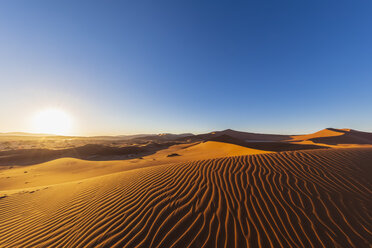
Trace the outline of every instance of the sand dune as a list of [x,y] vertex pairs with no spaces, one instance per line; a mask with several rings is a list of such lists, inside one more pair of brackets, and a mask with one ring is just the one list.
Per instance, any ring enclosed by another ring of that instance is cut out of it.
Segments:
[[[363,132],[349,129],[340,129],[328,128],[312,134],[304,135],[278,135],[241,132],[228,129],[223,131],[217,131],[209,133],[197,135],[182,134],[178,135],[170,134],[164,134],[148,136],[141,136],[124,141],[116,140],[122,136],[114,136],[110,142],[108,137],[92,137],[92,140],[82,137],[75,137],[74,142],[70,143],[70,139],[56,139],[59,137],[48,137],[49,141],[40,140],[38,145],[37,141],[30,142],[30,140],[19,141],[9,140],[0,144],[0,156],[0,170],[2,166],[27,165],[37,164],[60,158],[68,157],[94,161],[120,160],[144,157],[164,149],[181,144],[191,145],[196,142],[206,142],[210,141],[227,143],[250,148],[252,152],[248,152],[244,154],[258,153],[256,150],[276,152],[324,148],[331,147],[372,147],[372,133]],[[223,152],[217,156],[230,155],[225,153],[219,146],[215,146],[212,150],[217,150],[215,153]],[[210,149],[204,149],[210,155]],[[95,140],[95,138],[102,138],[102,140]],[[196,159],[204,159],[202,156]],[[29,148],[34,147],[41,146],[38,148]],[[63,148],[63,144],[67,146]]]
[[372,133],[365,132],[349,129],[343,129],[327,128],[312,134],[304,135],[299,135],[291,136],[290,141],[309,141],[313,144],[323,144],[331,146],[344,145],[350,145],[354,146],[359,145],[372,145]]
[[259,150],[269,151],[274,152],[290,151],[299,150],[318,149],[322,149],[326,148],[326,147],[313,144],[306,144],[286,142],[276,141],[246,141],[239,139],[226,135],[222,135],[211,139],[209,140],[214,141],[225,143],[229,143],[234,144],[252,149]]
[[183,157],[174,158],[172,161],[176,161],[180,162],[182,161],[199,160],[212,158],[216,158],[230,156],[234,156],[252,154],[269,153],[270,151],[249,148],[234,144],[220,142],[214,141],[208,141],[204,142],[194,145],[183,145],[175,146],[169,149],[161,151],[157,154],[169,154],[171,150],[177,153]]
[[129,170],[41,188],[35,191],[29,190],[9,195],[0,199],[0,243],[2,247],[248,247],[369,247],[372,243],[372,183],[372,149],[360,148],[356,149],[327,149],[238,156],[206,160],[159,165]]
[[[43,163],[30,166],[20,166],[9,169],[4,169],[10,167],[0,167],[4,170],[0,170],[0,190],[10,190],[17,191],[25,189],[34,190],[39,188],[45,186],[90,178],[114,173],[157,165],[207,159],[250,154],[268,153],[266,151],[256,150],[232,144],[208,141],[210,142],[175,145],[152,154],[141,158],[127,160],[109,161],[89,161],[72,158],[63,158]],[[176,154],[180,156],[167,157],[171,154]]]
[[4,151],[0,151],[0,166],[13,165],[29,165],[41,163],[60,158],[69,157],[95,161],[106,160],[112,160],[112,158],[123,159],[129,155],[132,156],[137,156],[154,153],[158,150],[166,148],[174,144],[175,143],[153,144],[142,146],[137,145],[122,147],[113,147],[96,144],[89,144],[73,148],[59,149],[19,149]]
[[291,136],[291,141],[295,141],[308,140],[313,138],[330,137],[338,136],[343,135],[343,132],[338,131],[337,129],[327,128],[311,134],[301,135],[295,135]]
[[225,129],[227,130],[219,131],[215,131],[208,133],[196,135],[181,137],[183,138],[179,138],[179,140],[186,140],[201,141],[210,140],[223,135],[226,135],[236,139],[245,140],[254,140],[275,141],[282,141],[287,140],[292,136],[286,135],[271,134],[253,133],[238,131],[230,129]]

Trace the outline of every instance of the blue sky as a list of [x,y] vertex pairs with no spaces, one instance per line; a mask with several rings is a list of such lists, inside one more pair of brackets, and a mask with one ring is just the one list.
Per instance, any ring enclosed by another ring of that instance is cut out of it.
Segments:
[[196,133],[229,128],[247,131],[279,133],[305,133],[328,127],[351,128],[372,131],[372,14],[372,2],[368,0],[351,1],[129,1],[1,1],[0,3],[0,132],[17,131],[29,131],[29,120],[36,111],[48,107],[60,107],[73,116],[75,127],[72,133],[86,135],[109,134],[175,132],[192,132]]

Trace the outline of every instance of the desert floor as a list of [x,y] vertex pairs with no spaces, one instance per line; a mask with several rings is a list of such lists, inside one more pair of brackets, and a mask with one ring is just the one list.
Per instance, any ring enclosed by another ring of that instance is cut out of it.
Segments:
[[[353,147],[281,152],[271,152],[247,148],[237,145],[212,141],[175,145],[144,157],[118,161],[88,161],[71,158],[62,158],[36,165],[4,167],[0,170],[0,247],[372,247],[372,147]],[[298,137],[299,142],[307,142],[302,137]],[[167,156],[174,153],[180,156]]]

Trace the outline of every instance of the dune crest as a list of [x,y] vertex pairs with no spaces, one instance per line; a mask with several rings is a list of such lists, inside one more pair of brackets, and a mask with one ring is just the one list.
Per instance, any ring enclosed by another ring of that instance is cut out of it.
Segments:
[[[73,158],[61,158],[43,163],[25,167],[21,166],[5,170],[0,174],[0,190],[12,190],[12,192],[22,191],[23,188],[36,188],[49,185],[69,182],[125,171],[163,164],[218,158],[230,156],[253,154],[268,153],[267,151],[252,149],[232,144],[208,141],[209,142],[175,145],[159,151],[151,155],[145,156],[140,159],[109,161],[90,161]],[[173,153],[179,155],[175,157],[167,156]]]
[[303,143],[310,142],[313,144],[320,144],[332,147],[355,147],[372,146],[372,133],[364,132],[351,129],[342,129],[328,128],[323,130],[322,130],[312,134],[291,136],[292,139],[289,141]]
[[[327,128],[311,134],[301,135],[295,135],[291,136],[291,141],[303,141],[315,138],[340,136],[344,134],[344,132],[340,132],[339,130],[331,128]],[[345,131],[347,131],[348,130],[343,130]],[[342,130],[344,129],[340,129]]]

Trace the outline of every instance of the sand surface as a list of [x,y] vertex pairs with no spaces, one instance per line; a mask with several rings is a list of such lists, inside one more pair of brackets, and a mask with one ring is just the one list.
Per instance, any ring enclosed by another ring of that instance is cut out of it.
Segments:
[[344,134],[335,129],[324,129],[317,132],[311,134],[301,135],[297,135],[291,136],[291,141],[298,141],[307,140],[315,138],[330,137],[340,136]]
[[[26,189],[30,189],[34,190],[39,188],[45,186],[74,181],[119,172],[141,168],[172,163],[224,157],[251,154],[269,153],[266,151],[252,149],[232,144],[209,141],[207,142],[175,145],[140,159],[123,160],[117,161],[89,161],[72,158],[63,158],[43,163],[30,166],[7,166],[0,170],[0,194],[11,193],[8,191],[16,192]],[[171,154],[176,154],[180,156],[168,157]]]
[[292,136],[289,140],[293,143],[305,145],[317,145],[326,147],[339,148],[365,147],[372,147],[372,133],[363,132],[355,130],[349,129],[342,129],[329,128],[318,131],[312,134],[302,135],[296,135]]
[[[372,243],[372,148],[327,149],[274,153],[267,153],[233,145],[214,142],[199,143],[201,144],[175,146],[144,158],[135,160],[100,162],[65,158],[37,165],[8,169],[0,171],[0,195],[5,196],[0,199],[0,247],[7,247],[296,247],[370,247]],[[166,157],[170,153],[177,153],[182,156]],[[24,180],[31,180],[26,185]]]

